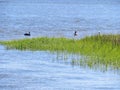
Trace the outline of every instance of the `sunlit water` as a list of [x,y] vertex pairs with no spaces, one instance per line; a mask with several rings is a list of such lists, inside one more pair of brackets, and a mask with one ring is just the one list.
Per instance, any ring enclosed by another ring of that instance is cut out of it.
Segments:
[[[99,30],[102,33],[120,33],[120,4],[119,0],[99,0],[101,1],[96,0],[91,2],[88,0],[82,1],[84,0],[62,0],[57,2],[57,0],[44,0],[44,2],[41,0],[20,0],[22,1],[14,0],[0,0],[0,40],[9,40],[14,39],[25,38],[23,34],[26,32],[31,32],[31,37],[46,36],[53,37],[62,37],[73,38],[73,32],[77,29],[78,33],[77,39],[83,37],[87,35],[97,34]],[[119,72],[114,74],[114,71],[110,71],[102,72],[98,69],[98,70],[91,69],[83,66],[74,66],[71,60],[78,60],[82,57],[75,55],[70,55],[66,53],[61,53],[45,51],[27,51],[11,50],[7,50],[4,46],[0,46],[0,89],[3,90],[34,90],[32,89],[39,90],[81,90],[79,89],[88,90],[102,90],[120,90],[120,76]]]

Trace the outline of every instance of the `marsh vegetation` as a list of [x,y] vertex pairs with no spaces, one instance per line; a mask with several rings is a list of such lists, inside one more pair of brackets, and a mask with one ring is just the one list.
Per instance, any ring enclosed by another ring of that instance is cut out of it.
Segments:
[[82,63],[86,64],[91,67],[100,65],[104,65],[104,67],[112,67],[116,69],[120,68],[120,35],[97,35],[93,36],[89,36],[81,39],[77,39],[61,38],[51,38],[45,37],[26,39],[17,40],[5,41],[1,41],[0,43],[6,46],[8,50],[9,49],[13,49],[26,50],[33,50],[31,51],[38,50],[36,51],[41,50],[58,51],[65,51],[69,53],[71,53],[83,55],[87,58],[83,59],[85,60],[81,60],[73,61],[73,63],[77,63],[81,64]]

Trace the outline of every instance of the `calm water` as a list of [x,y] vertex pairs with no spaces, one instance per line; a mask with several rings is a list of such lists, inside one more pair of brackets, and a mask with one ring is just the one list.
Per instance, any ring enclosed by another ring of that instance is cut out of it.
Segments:
[[[30,31],[32,35],[31,37],[46,36],[53,37],[62,37],[73,38],[73,33],[76,29],[79,34],[77,38],[80,38],[89,35],[97,34],[99,30],[102,33],[120,33],[120,0],[99,0],[101,1],[95,0],[81,0],[58,0],[60,1],[52,0],[20,0],[22,1],[14,0],[0,0],[0,40],[9,40],[13,39],[26,38],[22,35],[26,32]],[[6,50],[4,46],[0,46],[0,89],[3,90],[34,90],[32,89],[39,90],[78,90],[82,89],[93,90],[120,90],[120,73],[117,74],[111,71],[103,72],[99,70],[94,70],[87,68],[76,66],[72,66],[71,61],[72,59],[76,59],[81,58],[75,55],[69,55],[65,53],[61,53],[45,51],[26,51],[10,50]]]
[[71,58],[75,58],[74,56],[66,57],[68,58],[67,61],[63,61],[63,57],[64,58],[62,54],[57,55],[56,53],[52,53],[47,51],[34,51],[36,52],[28,51],[23,51],[11,50],[7,50],[2,46],[0,46],[0,89],[3,90],[34,90],[32,89],[39,90],[81,90],[79,89],[88,90],[108,90],[120,90],[120,74],[116,74],[112,72],[105,72],[105,73],[98,71],[93,71],[89,69],[76,66],[71,66],[69,60],[71,60]]
[[101,31],[101,33],[120,33],[120,4],[119,0],[91,0],[91,2],[88,0],[82,1],[84,0],[62,0],[57,2],[56,0],[34,0],[36,1],[30,0],[4,0],[0,2],[0,40],[6,39],[23,38],[23,34],[26,32],[30,31],[32,35],[32,37],[41,36],[59,36],[73,38],[73,33],[76,29],[77,30],[79,34],[78,38],[81,37],[88,35],[92,35],[98,33],[98,31]]

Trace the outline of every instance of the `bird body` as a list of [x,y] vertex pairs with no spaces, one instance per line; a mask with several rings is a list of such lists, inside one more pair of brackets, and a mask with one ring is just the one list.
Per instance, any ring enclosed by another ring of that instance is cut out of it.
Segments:
[[98,35],[102,34],[100,33],[102,32],[98,31]]
[[31,35],[29,31],[28,33],[25,33],[24,36],[30,36]]
[[74,34],[74,36],[77,36],[77,31],[75,31]]

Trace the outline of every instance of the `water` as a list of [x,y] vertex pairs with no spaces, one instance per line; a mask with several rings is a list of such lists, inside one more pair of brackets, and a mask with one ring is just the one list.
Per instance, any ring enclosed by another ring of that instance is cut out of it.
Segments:
[[99,89],[97,90],[102,89],[106,90],[107,89],[111,90],[116,89],[114,90],[119,90],[120,88],[119,83],[120,85],[120,78],[119,74],[115,74],[111,72],[101,73],[103,72],[91,70],[86,68],[86,69],[81,67],[73,66],[69,63],[70,58],[68,58],[68,61],[62,61],[62,57],[60,61],[61,54],[60,56],[59,54],[59,60],[56,60],[57,57],[57,54],[46,51],[33,51],[35,52],[29,51],[24,51],[10,50],[6,50],[2,45],[0,48],[0,72],[0,89],[3,90],[9,90],[7,89],[14,90],[19,90],[17,89],[24,90],[34,90],[32,89],[39,90],[57,90],[55,89],[62,90],[73,90],[86,89],[90,90]]
[[[21,1],[15,0],[0,0],[0,40],[7,40],[25,38],[23,34],[30,31],[32,36],[31,37],[45,36],[52,37],[62,37],[73,38],[73,33],[76,29],[78,32],[78,38],[85,37],[83,36],[97,34],[99,30],[102,33],[120,33],[120,4],[119,0],[83,0],[58,0],[60,1],[52,0],[19,0]],[[109,90],[120,90],[120,76],[119,72],[115,73],[112,71],[102,72],[99,70],[95,70],[83,67],[77,66],[72,66],[71,60],[81,58],[74,55],[62,55],[65,53],[60,53],[45,51],[28,51],[8,50],[4,47],[0,45],[0,89],[3,90],[34,90],[32,89],[39,90],[70,90],[78,90],[82,89],[93,90],[100,90],[100,89],[104,90],[108,89]]]
[[120,33],[120,4],[119,0],[99,0],[101,1],[95,0],[91,0],[91,2],[88,0],[82,1],[84,0],[63,0],[59,1],[53,0],[44,0],[46,1],[40,0],[34,0],[36,1],[30,0],[20,0],[22,1],[14,0],[2,0],[2,2],[0,2],[0,39],[4,40],[9,39],[19,38],[23,38],[23,34],[30,31],[32,35],[32,37],[45,36],[53,36],[73,38],[73,33],[76,29],[77,30],[79,34],[78,38],[83,37],[87,35],[92,35],[98,33],[98,31],[101,31],[101,33]]

